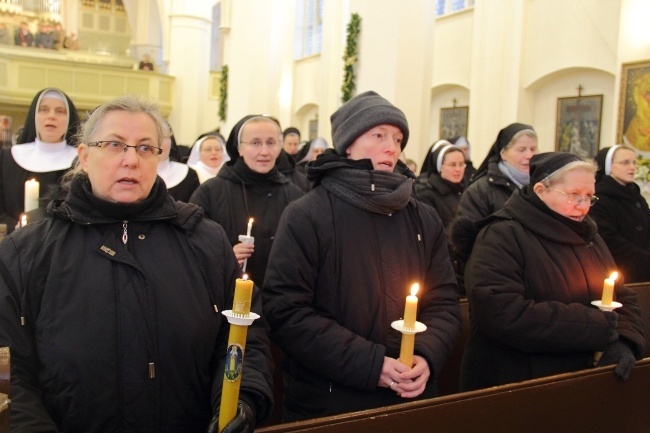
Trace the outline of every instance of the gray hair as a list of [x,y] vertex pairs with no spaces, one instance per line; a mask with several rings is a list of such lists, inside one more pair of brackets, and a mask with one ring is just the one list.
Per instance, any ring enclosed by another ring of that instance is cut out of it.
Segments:
[[512,138],[509,143],[505,146],[501,152],[503,152],[510,148],[519,138],[523,136],[527,136],[531,138],[538,139],[537,133],[534,130],[530,129],[523,129],[514,134]]
[[[156,139],[156,145],[162,148],[162,142],[164,138],[171,135],[171,132],[167,122],[160,113],[155,103],[151,100],[133,95],[127,94],[118,97],[102,104],[89,113],[83,122],[77,135],[77,143],[84,144],[90,142],[92,137],[96,134],[102,121],[108,113],[116,111],[122,111],[130,113],[143,113],[149,116],[155,122],[157,136]],[[75,167],[66,173],[62,179],[64,186],[68,184],[73,178],[87,175],[83,171],[78,160],[76,161]]]
[[549,187],[558,183],[560,183],[564,180],[564,176],[569,172],[575,170],[583,170],[595,174],[597,170],[597,166],[596,162],[590,159],[584,159],[578,160],[565,165],[548,176],[540,181],[544,186]]

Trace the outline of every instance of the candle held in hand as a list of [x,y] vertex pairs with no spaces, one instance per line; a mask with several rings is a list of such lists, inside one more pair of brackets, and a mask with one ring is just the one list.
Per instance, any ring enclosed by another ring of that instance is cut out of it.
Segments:
[[604,280],[603,290],[602,295],[601,301],[602,305],[608,306],[612,304],[615,281],[618,277],[618,272],[613,272],[610,277]]
[[25,212],[39,208],[39,192],[40,186],[39,182],[34,179],[32,179],[25,182],[24,189],[24,212]]
[[404,314],[404,327],[410,329],[414,329],[416,320],[417,312],[418,299],[416,295],[419,289],[419,283],[414,283],[411,288],[411,294],[406,297],[406,302]]

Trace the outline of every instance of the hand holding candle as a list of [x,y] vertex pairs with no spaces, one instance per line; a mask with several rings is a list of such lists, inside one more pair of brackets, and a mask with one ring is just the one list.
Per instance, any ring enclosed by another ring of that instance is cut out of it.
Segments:
[[34,179],[32,179],[25,182],[24,191],[24,212],[25,212],[39,208],[39,192],[40,186],[39,182]]
[[619,277],[617,272],[613,272],[610,277],[604,280],[603,290],[602,295],[601,304],[604,306],[608,306],[612,305],[613,299],[613,293],[615,284],[615,280]]
[[406,299],[403,324],[402,337],[400,351],[399,361],[410,368],[413,366],[414,344],[416,329],[416,322],[418,298],[416,296],[419,289],[419,284],[416,283],[411,286],[411,294]]

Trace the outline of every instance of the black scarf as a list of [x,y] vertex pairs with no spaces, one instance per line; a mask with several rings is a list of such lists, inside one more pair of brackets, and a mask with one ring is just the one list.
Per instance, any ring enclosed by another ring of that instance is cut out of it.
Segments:
[[251,185],[266,184],[271,184],[275,183],[282,184],[289,182],[278,170],[276,165],[267,173],[259,173],[252,170],[247,166],[242,158],[238,158],[232,166],[232,170],[237,177],[245,184]]
[[375,213],[387,215],[404,208],[409,202],[413,186],[413,179],[408,176],[408,167],[399,160],[394,172],[389,172],[373,169],[372,163],[369,159],[353,160],[341,156],[331,149],[313,161],[307,164],[308,179],[322,186],[334,195],[354,206]]
[[587,242],[592,242],[597,232],[587,217],[581,221],[576,221],[560,214],[554,211],[547,206],[532,189],[531,185],[521,188],[521,196],[527,201],[546,214],[551,216],[565,225],[583,239]]
[[130,220],[136,220],[150,209],[157,209],[161,207],[168,195],[164,182],[159,178],[156,179],[148,197],[141,201],[133,203],[118,203],[110,202],[93,195],[90,182],[86,176],[81,176],[72,180],[69,193],[66,199],[70,204],[83,209],[87,207],[86,203],[102,215],[108,219],[121,221]]

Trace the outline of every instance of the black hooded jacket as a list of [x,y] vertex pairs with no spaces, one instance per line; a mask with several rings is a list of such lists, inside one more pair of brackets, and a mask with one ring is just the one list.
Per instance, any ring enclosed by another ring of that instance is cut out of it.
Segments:
[[[461,389],[466,391],[593,367],[594,352],[603,350],[611,340],[611,328],[603,313],[590,303],[602,297],[603,281],[617,268],[594,223],[588,217],[580,224],[554,213],[526,186],[510,198],[503,209],[481,223],[485,226],[474,240],[471,236],[466,237],[465,251],[471,251],[465,274],[470,309],[471,331],[464,354],[461,372]],[[623,286],[619,278],[615,287],[616,298],[624,307],[617,309],[619,338],[630,347],[639,359],[644,351],[643,326],[634,291]]]
[[[391,177],[408,191],[407,199],[382,212],[370,211],[352,203],[357,192],[362,199],[373,196],[379,199],[395,191],[380,182],[385,172],[373,171],[370,160],[353,161],[337,155],[332,149],[307,165],[309,179],[316,183],[314,189],[288,206],[281,219],[269,261],[263,292],[265,314],[272,329],[271,337],[286,355],[285,364],[284,416],[286,420],[302,419],[407,402],[388,389],[377,386],[385,356],[399,357],[401,333],[391,328],[391,322],[402,318],[406,297],[413,282],[420,282],[418,320],[427,325],[427,330],[415,336],[415,353],[427,359],[431,372],[429,384],[419,399],[436,396],[436,378],[445,362],[459,333],[460,323],[457,289],[442,225],[434,210],[410,198],[412,179],[404,174],[409,169],[400,161]],[[325,183],[340,170],[351,169],[348,189],[343,180],[338,193],[333,193]]]
[[624,275],[627,282],[643,282],[650,281],[650,210],[637,184],[620,185],[612,176],[607,175],[602,177],[596,184],[596,195],[600,198],[591,209],[590,214],[597,224],[599,233],[604,240],[613,256],[619,270]]
[[[235,279],[241,275],[225,233],[217,224],[203,217],[203,211],[196,206],[173,201],[159,177],[150,196],[140,204],[120,206],[93,197],[84,181],[75,182],[66,200],[51,202],[49,219],[23,227],[0,242],[0,346],[11,346],[11,431],[49,432],[60,431],[111,432],[204,432],[219,405],[229,327],[221,312],[232,307]],[[257,409],[258,421],[269,415],[272,402],[271,363],[266,322],[260,318],[249,327],[241,395]],[[261,299],[256,291],[251,310],[261,315]]]

